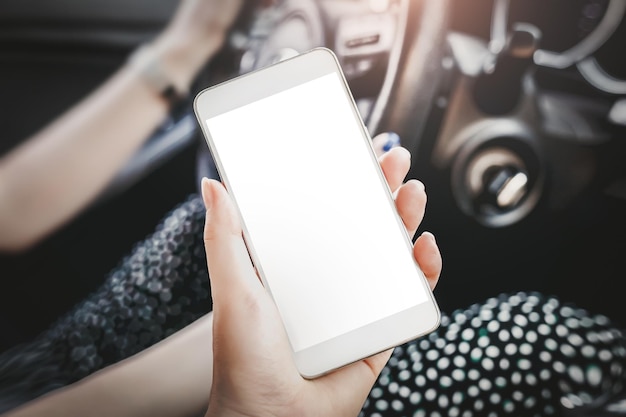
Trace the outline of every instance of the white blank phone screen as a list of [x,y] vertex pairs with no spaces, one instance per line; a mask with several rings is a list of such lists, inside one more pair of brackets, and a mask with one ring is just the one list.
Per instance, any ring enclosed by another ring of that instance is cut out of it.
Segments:
[[229,187],[243,218],[251,252],[255,253],[270,291],[284,320],[290,341],[295,351],[299,351],[417,305],[427,300],[410,250],[374,165],[358,121],[353,114],[350,101],[343,91],[338,74],[330,74],[209,119],[206,123]]

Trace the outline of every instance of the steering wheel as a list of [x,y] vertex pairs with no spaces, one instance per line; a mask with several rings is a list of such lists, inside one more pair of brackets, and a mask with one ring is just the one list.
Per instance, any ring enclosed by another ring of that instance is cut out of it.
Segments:
[[418,1],[404,0],[399,5],[401,11],[397,38],[388,63],[386,78],[371,115],[368,126],[373,135],[387,131],[392,131],[398,134],[404,147],[416,151],[440,83],[441,65],[446,52],[446,39],[449,22],[449,0],[424,0]]
[[[420,137],[430,113],[441,77],[441,64],[445,54],[449,15],[449,0],[405,0],[367,1],[281,0],[271,7],[257,8],[247,13],[246,20],[235,26],[225,52],[238,62],[237,74],[249,72],[319,46],[327,47],[336,53],[355,96],[361,96],[360,90],[370,90],[373,84],[377,85],[375,96],[362,115],[372,137],[380,133],[393,132],[399,134],[403,146],[415,153],[420,143]],[[206,144],[200,143],[198,150],[197,166],[198,184],[203,176],[218,177]],[[382,67],[383,76],[378,75]]]

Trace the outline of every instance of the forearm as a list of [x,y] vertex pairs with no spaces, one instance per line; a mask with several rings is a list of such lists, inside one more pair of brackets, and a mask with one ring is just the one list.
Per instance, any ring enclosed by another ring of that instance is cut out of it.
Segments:
[[166,103],[154,98],[153,93],[141,80],[140,75],[125,66],[99,89],[61,117],[5,157],[0,166],[0,231],[0,249],[20,249],[29,246],[61,225],[83,208],[104,188],[114,175],[157,125],[166,112]]
[[[0,160],[0,250],[18,250],[29,247],[65,223],[97,197],[113,178],[118,171],[159,125],[168,111],[168,104],[146,81],[137,66],[125,64],[103,85],[55,121]],[[183,37],[163,36],[153,43],[161,63],[176,85],[182,88],[188,87],[196,73],[206,59],[217,50],[223,36],[222,32],[216,32],[210,46],[203,45],[199,53],[194,43],[185,44]]]
[[181,417],[202,416],[206,410],[212,379],[212,314],[209,313],[189,326],[143,352],[65,388],[54,392],[8,413],[2,417],[49,417],[96,416],[141,417],[145,416],[158,417]]

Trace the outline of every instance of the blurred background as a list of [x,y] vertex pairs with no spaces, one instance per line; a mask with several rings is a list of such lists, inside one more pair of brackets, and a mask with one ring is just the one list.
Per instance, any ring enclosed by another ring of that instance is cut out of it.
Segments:
[[[281,0],[268,9],[250,2],[221,52],[196,81],[194,91],[320,45],[336,52],[371,135],[393,131],[414,156],[410,176],[424,181],[430,199],[422,229],[435,233],[444,256],[444,270],[436,295],[442,309],[448,312],[505,292],[540,291],[609,317],[622,327],[626,321],[622,285],[626,255],[626,62],[621,55],[626,35],[626,0]],[[196,191],[199,177],[216,174],[191,110],[191,98],[177,107],[135,157],[127,164],[100,199],[68,226],[26,253],[0,256],[0,351],[34,336],[96,287],[136,242],[144,238],[170,209]],[[0,0],[0,154],[8,151],[80,99],[115,71],[138,45],[153,38],[176,8],[177,0]]]

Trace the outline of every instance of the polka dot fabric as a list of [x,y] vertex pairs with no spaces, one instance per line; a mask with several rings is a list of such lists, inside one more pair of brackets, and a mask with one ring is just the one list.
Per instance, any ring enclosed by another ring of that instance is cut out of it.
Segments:
[[608,318],[599,315],[591,316],[584,310],[560,303],[558,299],[534,293],[520,293],[512,295],[503,295],[443,317],[441,327],[430,335],[396,348],[392,357],[382,372],[362,410],[360,417],[400,416],[421,417],[448,417],[557,416],[562,414],[562,410],[589,403],[603,394],[619,392],[624,389],[626,348],[624,334],[613,326]]
[[199,196],[193,195],[168,214],[151,235],[135,246],[133,250],[109,275],[104,284],[33,342],[20,345],[0,355],[0,413],[41,395],[81,379],[104,367],[126,358],[154,344],[184,327],[211,310],[210,288],[202,235],[205,213],[204,204]]

